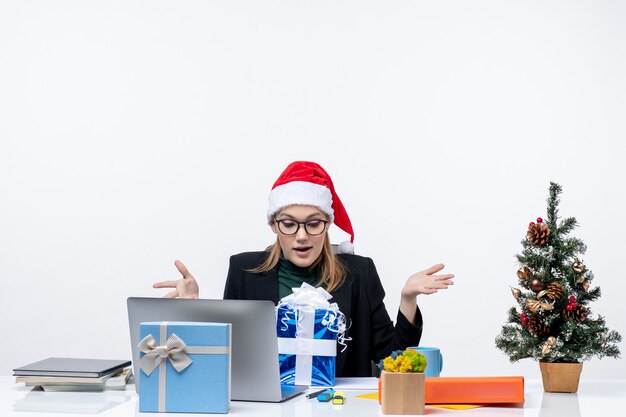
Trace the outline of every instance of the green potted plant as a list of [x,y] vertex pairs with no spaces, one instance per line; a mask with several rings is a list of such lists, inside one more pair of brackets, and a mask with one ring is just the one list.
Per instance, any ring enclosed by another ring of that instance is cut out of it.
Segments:
[[424,355],[412,349],[407,349],[403,351],[394,351],[391,355],[380,361],[378,365],[382,372],[379,382],[381,409],[383,414],[424,414],[425,406],[425,379],[424,372],[427,363]]
[[559,195],[562,190],[561,185],[550,183],[546,220],[539,218],[530,223],[525,237],[522,242],[523,250],[517,257],[520,267],[517,272],[520,288],[510,287],[518,307],[512,307],[508,313],[508,320],[495,340],[496,346],[507,354],[512,363],[524,358],[539,360],[545,392],[577,392],[579,377],[582,370],[582,362],[593,357],[619,357],[620,351],[616,344],[621,341],[621,334],[608,329],[602,316],[593,317],[590,304],[601,296],[600,288],[592,285],[595,276],[584,264],[580,257],[586,252],[586,247],[582,240],[568,235],[577,225],[576,219],[572,217],[560,220],[558,216]]

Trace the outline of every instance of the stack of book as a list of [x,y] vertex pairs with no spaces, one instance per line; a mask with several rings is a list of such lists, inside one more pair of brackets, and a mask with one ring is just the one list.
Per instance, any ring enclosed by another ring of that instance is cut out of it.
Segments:
[[46,391],[100,391],[108,389],[124,390],[131,375],[130,360],[115,360],[68,358],[48,358],[13,370],[13,374],[16,378],[16,383],[23,383],[27,386],[40,386]]

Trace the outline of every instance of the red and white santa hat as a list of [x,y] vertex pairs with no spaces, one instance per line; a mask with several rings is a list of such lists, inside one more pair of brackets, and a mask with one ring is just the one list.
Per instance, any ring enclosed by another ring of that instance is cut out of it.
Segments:
[[267,220],[270,224],[275,214],[283,208],[293,205],[309,205],[317,207],[329,216],[330,221],[351,236],[350,241],[342,242],[338,249],[338,253],[353,253],[354,232],[348,215],[341,201],[335,191],[333,183],[327,172],[317,163],[305,161],[297,161],[290,164],[279,177],[274,184],[269,196],[269,207],[267,213]]

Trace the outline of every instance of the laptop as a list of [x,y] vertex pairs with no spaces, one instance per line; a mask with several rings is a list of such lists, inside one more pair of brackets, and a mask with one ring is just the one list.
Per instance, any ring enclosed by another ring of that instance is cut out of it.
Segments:
[[186,321],[232,323],[231,380],[231,399],[243,401],[278,402],[288,399],[306,390],[308,386],[281,385],[280,380],[276,326],[275,306],[272,301],[250,300],[177,299],[129,297],[127,302],[134,373],[137,393],[139,392],[140,374],[139,361],[140,355],[137,346],[140,341],[140,323],[154,321]]

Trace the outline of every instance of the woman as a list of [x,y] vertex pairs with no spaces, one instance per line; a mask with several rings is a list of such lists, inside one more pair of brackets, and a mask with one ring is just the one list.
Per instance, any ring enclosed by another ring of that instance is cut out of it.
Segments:
[[[421,294],[432,294],[453,284],[453,274],[436,275],[444,266],[439,264],[410,276],[402,289],[400,305],[395,327],[388,314],[383,301],[385,294],[372,259],[351,254],[354,234],[348,215],[335,191],[331,178],[322,167],[312,162],[298,161],[289,165],[274,184],[269,196],[268,223],[278,240],[265,251],[243,253],[232,256],[224,293],[224,299],[272,300],[274,304],[304,282],[325,288],[333,297],[330,301],[338,304],[340,311],[344,313],[349,327],[345,336],[351,338],[345,351],[338,350],[336,364],[336,376],[371,376],[371,361],[376,362],[389,355],[391,351],[419,345],[422,329],[422,317],[415,298]],[[175,261],[183,279],[156,283],[155,288],[175,288],[166,297],[198,297],[198,287],[194,278],[180,261]],[[337,254],[333,253],[328,234],[329,224],[334,224],[352,236],[349,242],[342,242]]]

